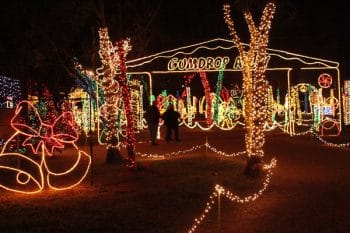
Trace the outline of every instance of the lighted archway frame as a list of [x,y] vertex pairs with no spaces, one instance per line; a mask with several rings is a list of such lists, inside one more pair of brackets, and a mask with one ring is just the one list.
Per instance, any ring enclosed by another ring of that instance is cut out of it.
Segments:
[[[143,65],[147,65],[158,59],[170,59],[183,54],[186,57],[192,57],[199,50],[203,50],[214,51],[218,49],[226,50],[226,51],[237,48],[234,46],[225,46],[230,42],[232,45],[232,41],[219,38],[214,39],[195,44],[161,52],[148,56],[128,61],[127,63],[129,72],[133,69],[141,70],[140,69]],[[335,73],[333,81],[337,80],[337,93],[338,99],[341,99],[340,76],[339,63],[334,61],[307,56],[302,55],[281,50],[267,48],[267,52],[270,57],[275,57],[287,61],[295,61],[300,62],[300,70],[307,70],[320,71],[321,74],[330,71],[334,71]],[[151,81],[154,75],[175,74],[182,74],[200,72],[204,72],[208,73],[213,72],[220,72],[219,68],[215,69],[204,69],[200,70],[196,69],[176,70],[145,70],[150,76]],[[286,66],[284,67],[267,67],[266,71],[286,71],[287,87],[287,92],[290,93],[292,87],[291,82],[293,78],[291,74],[293,67]],[[241,72],[240,68],[225,66],[224,72]],[[341,128],[342,113],[339,112],[336,119]],[[205,130],[207,127],[200,126],[197,121],[193,124]],[[214,44],[218,42],[221,42],[226,45],[224,46]],[[249,46],[247,44],[241,43],[245,46]],[[290,124],[288,121],[286,124]],[[212,127],[208,127],[209,130]],[[289,102],[288,106],[290,106]]]
[[[64,112],[51,124],[43,122],[38,111],[33,104],[27,101],[21,101],[16,108],[15,114],[11,121],[11,125],[15,132],[6,142],[0,154],[0,169],[6,171],[8,175],[12,175],[17,180],[16,184],[0,181],[0,187],[10,191],[29,194],[37,193],[43,190],[45,186],[45,179],[48,187],[54,190],[63,190],[72,188],[82,182],[86,176],[89,170],[91,162],[91,156],[79,149],[75,143],[78,139],[78,134],[76,129],[74,128],[72,112]],[[77,157],[71,166],[59,172],[53,171],[45,158],[52,155],[55,148],[64,148],[67,144],[73,146],[77,152]],[[22,145],[31,148],[32,153],[39,156],[38,161],[19,153],[7,152],[8,143],[15,139],[18,135],[22,135],[25,139]],[[39,121],[39,126],[30,126],[21,120],[21,116],[26,113],[26,108],[34,111],[35,118]],[[19,167],[9,164],[9,158],[14,158],[26,165],[22,167]],[[61,132],[60,127],[61,123],[66,126],[65,132]]]

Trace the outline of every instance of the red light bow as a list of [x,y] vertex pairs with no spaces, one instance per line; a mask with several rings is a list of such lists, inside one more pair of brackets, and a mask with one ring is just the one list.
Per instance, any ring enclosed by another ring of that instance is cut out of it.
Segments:
[[[45,153],[49,155],[53,155],[54,148],[64,148],[64,143],[72,143],[78,140],[78,134],[76,129],[74,126],[74,120],[72,112],[65,112],[60,115],[52,124],[48,124],[43,122],[37,109],[33,104],[27,101],[23,101],[18,104],[16,109],[15,114],[11,121],[11,126],[19,133],[28,137],[23,142],[23,146],[30,146],[33,152],[33,153],[37,154],[41,146],[43,146]],[[34,112],[34,122],[38,122],[39,124],[34,126],[30,126],[25,123],[21,118],[26,111],[26,109],[32,109]]]

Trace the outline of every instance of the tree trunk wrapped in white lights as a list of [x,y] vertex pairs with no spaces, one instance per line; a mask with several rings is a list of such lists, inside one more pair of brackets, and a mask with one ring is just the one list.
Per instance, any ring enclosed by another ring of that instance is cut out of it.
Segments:
[[[102,28],[99,30],[100,44],[99,53],[102,63],[102,67],[96,70],[99,76],[98,79],[105,93],[106,121],[107,119],[106,127],[107,131],[106,133],[107,149],[108,147],[107,156],[107,163],[112,163],[122,158],[119,151],[119,142],[117,122],[118,122],[118,113],[123,109],[119,109],[122,105],[120,101],[122,100],[121,93],[122,92],[124,96],[128,97],[127,90],[123,85],[126,85],[126,80],[122,80],[122,90],[121,90],[118,82],[116,78],[118,71],[121,71],[121,75],[126,76],[125,58],[130,49],[129,43],[127,40],[119,43],[118,46],[114,46],[110,41],[107,28]],[[133,140],[128,140],[128,147],[133,147]],[[132,161],[130,161],[133,165],[134,157],[132,153]],[[124,105],[129,103],[129,101],[125,101],[124,97]],[[129,151],[133,153],[132,149],[128,148]],[[128,135],[134,136],[129,133]]]
[[246,127],[246,134],[245,138],[248,161],[246,170],[246,174],[252,176],[259,176],[262,170],[262,158],[264,155],[263,147],[265,142],[265,136],[263,127],[268,117],[267,110],[267,99],[268,83],[265,77],[268,37],[271,26],[271,22],[275,11],[275,5],[273,1],[269,1],[264,8],[260,23],[258,27],[254,23],[252,16],[249,12],[245,12],[244,16],[247,23],[250,34],[250,42],[248,50],[247,52],[236,31],[231,16],[230,5],[226,4],[224,6],[224,11],[225,21],[230,31],[233,41],[237,47],[243,64],[242,72],[243,76],[244,112]]

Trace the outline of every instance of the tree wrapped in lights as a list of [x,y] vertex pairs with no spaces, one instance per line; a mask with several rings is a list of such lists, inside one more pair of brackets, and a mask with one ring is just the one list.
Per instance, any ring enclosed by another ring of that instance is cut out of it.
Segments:
[[[125,59],[127,54],[131,49],[129,44],[129,40],[120,40],[114,47],[109,38],[108,29],[105,27],[99,30],[100,46],[99,51],[102,67],[97,69],[97,77],[95,77],[100,84],[105,94],[106,129],[107,153],[107,163],[112,163],[118,160],[117,157],[121,158],[119,146],[118,128],[116,124],[118,121],[118,115],[123,105],[126,112],[125,112],[127,119],[127,147],[129,159],[129,165],[133,166],[135,158],[134,153],[134,146],[133,117],[130,105],[130,92],[127,84]],[[119,75],[119,83],[117,78]]]
[[237,47],[242,62],[243,84],[244,102],[245,106],[244,111],[246,126],[246,133],[245,138],[248,161],[246,170],[246,174],[255,176],[260,174],[262,170],[262,158],[264,155],[263,146],[265,142],[265,137],[263,128],[268,116],[267,109],[267,97],[268,83],[265,77],[267,52],[266,52],[268,41],[269,32],[271,27],[271,23],[275,10],[275,4],[273,1],[269,1],[264,8],[259,26],[257,27],[250,12],[245,12],[244,15],[250,34],[250,42],[248,51],[245,51],[245,47],[241,41],[234,27],[234,24],[231,15],[230,5],[225,4],[223,8],[225,21],[229,29],[233,41]]
[[130,103],[131,97],[130,90],[127,83],[126,70],[126,56],[130,48],[129,44],[129,40],[121,40],[116,43],[118,52],[119,60],[120,58],[119,64],[120,70],[119,81],[121,85],[122,91],[121,89],[125,113],[127,121],[126,134],[126,146],[128,154],[128,167],[134,167],[135,163],[135,145],[134,122],[134,116],[131,107],[131,101]]

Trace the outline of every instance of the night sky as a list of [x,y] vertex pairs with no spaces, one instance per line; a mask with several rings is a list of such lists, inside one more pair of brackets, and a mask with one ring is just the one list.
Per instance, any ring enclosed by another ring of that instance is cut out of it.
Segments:
[[[94,9],[97,1],[90,0],[34,1],[14,0],[4,3],[0,10],[1,15],[0,53],[0,74],[22,80],[30,80],[45,81],[49,75],[51,80],[60,82],[50,82],[51,88],[59,89],[71,85],[74,76],[71,64],[73,58],[91,66],[98,66],[98,56],[95,51],[98,43],[97,29],[101,25]],[[194,1],[186,0],[169,1],[145,0],[130,0],[126,1],[105,1],[105,11],[106,21],[113,41],[130,36],[133,46],[133,51],[129,54],[128,59],[133,59],[146,55],[219,37],[229,39],[229,32],[224,22],[222,7],[224,0],[198,0]],[[338,1],[332,1],[332,5],[317,1],[285,0],[276,2],[277,8],[272,25],[269,47],[306,55],[340,62],[342,79],[348,79],[350,75],[348,64],[350,60],[350,46],[348,45],[350,17],[345,7]],[[251,11],[255,17],[256,21],[260,17],[265,1],[230,1],[232,12],[232,17],[236,25],[236,29],[244,42],[248,42],[247,29],[241,10],[250,2]],[[146,24],[152,16],[151,24]]]

